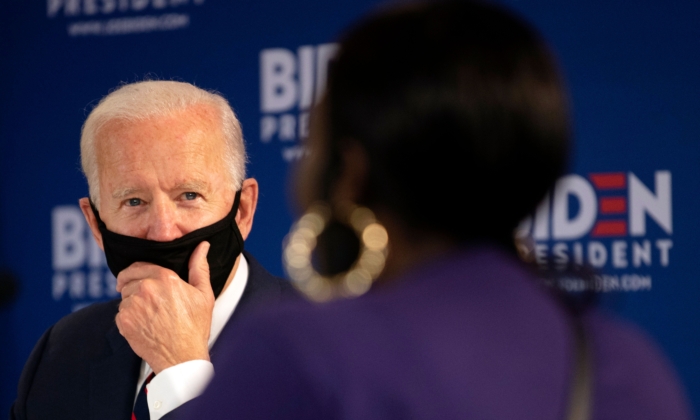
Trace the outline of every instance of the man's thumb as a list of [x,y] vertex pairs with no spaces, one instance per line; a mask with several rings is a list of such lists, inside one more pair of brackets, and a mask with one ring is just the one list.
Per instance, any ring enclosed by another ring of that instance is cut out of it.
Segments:
[[189,276],[188,280],[189,284],[202,291],[208,291],[209,293],[213,293],[210,281],[210,274],[208,262],[206,257],[211,245],[208,242],[204,241],[197,246],[190,258],[189,263]]

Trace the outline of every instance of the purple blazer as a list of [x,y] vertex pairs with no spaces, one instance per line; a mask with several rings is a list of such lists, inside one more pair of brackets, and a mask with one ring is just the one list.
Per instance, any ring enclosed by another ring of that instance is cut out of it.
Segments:
[[[574,360],[574,332],[566,312],[538,283],[532,272],[511,255],[492,247],[466,249],[425,265],[400,278],[376,288],[361,298],[319,305],[299,302],[250,317],[226,332],[218,344],[230,354],[227,363],[218,365],[215,378],[204,394],[184,407],[185,419],[440,419],[557,420],[565,418]],[[591,342],[594,367],[593,419],[682,420],[691,418],[689,404],[670,365],[656,346],[639,330],[593,310],[583,321]]]

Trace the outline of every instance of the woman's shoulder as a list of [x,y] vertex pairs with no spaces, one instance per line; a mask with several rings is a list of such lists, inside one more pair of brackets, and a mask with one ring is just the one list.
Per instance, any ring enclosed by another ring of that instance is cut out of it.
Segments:
[[602,310],[594,310],[585,316],[585,323],[592,350],[595,383],[594,396],[594,412],[599,413],[594,418],[679,419],[692,419],[690,405],[680,380],[672,364],[660,346],[646,331],[634,324]]

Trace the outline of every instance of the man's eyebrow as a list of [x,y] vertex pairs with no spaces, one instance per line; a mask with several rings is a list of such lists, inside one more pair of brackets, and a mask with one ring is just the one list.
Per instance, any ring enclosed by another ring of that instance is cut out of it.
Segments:
[[132,195],[136,193],[141,191],[141,189],[137,188],[125,188],[114,191],[112,195],[112,198],[120,200]]
[[179,191],[203,191],[207,190],[208,183],[198,180],[189,181],[177,184],[173,189]]
[[[200,191],[208,191],[208,185],[206,182],[198,180],[192,180],[194,181],[183,182],[176,185],[171,189],[174,191],[191,191],[195,192]],[[113,192],[112,198],[119,200],[124,199],[132,195],[142,192],[142,188],[128,187],[126,188],[119,189]]]

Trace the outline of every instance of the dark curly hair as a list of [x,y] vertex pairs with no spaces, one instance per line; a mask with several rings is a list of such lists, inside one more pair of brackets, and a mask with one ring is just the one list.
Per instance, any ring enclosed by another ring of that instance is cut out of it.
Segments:
[[565,168],[570,142],[570,126],[567,94],[552,55],[535,29],[512,13],[492,4],[472,1],[443,1],[408,5],[377,13],[348,30],[341,39],[339,53],[331,63],[324,108],[325,136],[330,154],[321,184],[327,193],[337,179],[344,141],[356,141],[367,151],[370,171],[361,204],[386,206],[414,227],[444,233],[459,241],[484,239],[512,243],[513,228],[535,207]]

